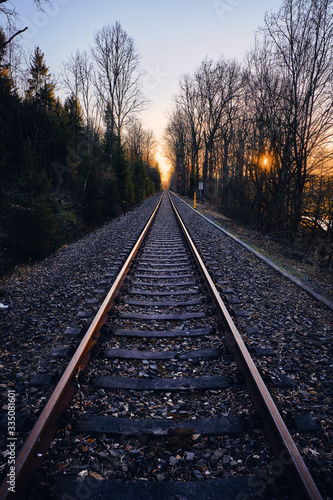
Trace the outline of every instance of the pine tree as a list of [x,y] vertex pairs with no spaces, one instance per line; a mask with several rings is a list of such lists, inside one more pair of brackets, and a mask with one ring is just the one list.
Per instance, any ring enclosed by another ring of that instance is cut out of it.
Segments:
[[47,111],[54,107],[55,103],[55,94],[54,96],[55,85],[52,81],[49,69],[46,65],[44,59],[44,52],[43,54],[38,46],[37,46],[31,59],[29,68],[30,72],[30,78],[28,79],[29,87],[26,95],[27,99],[37,103],[40,111],[44,110]]
[[81,107],[79,101],[73,94],[65,100],[64,107],[64,113],[65,123],[69,125],[68,135],[73,137],[73,140],[76,154],[78,152],[77,150],[80,132],[83,130],[83,115]]

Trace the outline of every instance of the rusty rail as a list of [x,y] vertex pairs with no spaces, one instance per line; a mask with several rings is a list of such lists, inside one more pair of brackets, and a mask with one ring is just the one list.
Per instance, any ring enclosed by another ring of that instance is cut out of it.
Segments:
[[252,401],[261,414],[266,434],[279,465],[288,474],[293,492],[293,498],[301,500],[309,499],[318,500],[322,498],[278,410],[239,333],[206,268],[168,192],[173,209],[193,255],[201,272],[202,276],[211,296],[223,326],[226,338],[229,346],[239,367],[243,373]]
[[[321,497],[314,482],[259,373],[210,276],[188,232],[169,195],[171,202],[180,225],[218,312],[229,345],[241,370],[244,374],[249,391],[254,403],[261,413],[267,436],[278,462],[279,466],[289,474],[293,491],[293,498],[319,500]],[[16,493],[8,492],[8,485],[5,478],[0,490],[0,499],[13,498],[17,499],[24,498],[25,489],[32,474],[42,461],[56,430],[58,420],[63,410],[68,404],[76,388],[75,377],[86,365],[89,360],[91,350],[99,338],[101,331],[129,269],[132,261],[143,241],[154,218],[161,202],[162,196],[150,219],[126,261],[122,269],[80,344],[77,350],[22,448],[16,460]]]
[[143,241],[157,212],[164,195],[164,191],[154,211],[117,277],[109,292],[86,333],[48,401],[18,455],[15,465],[15,493],[8,490],[8,485],[6,477],[1,485],[0,494],[0,500],[15,498],[15,500],[25,498],[25,492],[27,484],[33,473],[41,463],[57,429],[57,422],[62,412],[68,405],[76,389],[75,378],[89,361],[91,350],[99,338],[102,327],[107,320],[108,314],[112,307],[130,267],[131,263]]

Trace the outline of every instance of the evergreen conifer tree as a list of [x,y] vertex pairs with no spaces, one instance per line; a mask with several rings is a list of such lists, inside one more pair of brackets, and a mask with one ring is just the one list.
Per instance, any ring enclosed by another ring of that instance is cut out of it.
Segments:
[[29,85],[26,96],[28,100],[31,100],[37,104],[40,111],[48,111],[55,106],[55,94],[54,96],[55,85],[52,81],[49,69],[46,65],[44,59],[44,54],[37,45],[31,59],[29,67],[30,73],[30,77],[28,80]]

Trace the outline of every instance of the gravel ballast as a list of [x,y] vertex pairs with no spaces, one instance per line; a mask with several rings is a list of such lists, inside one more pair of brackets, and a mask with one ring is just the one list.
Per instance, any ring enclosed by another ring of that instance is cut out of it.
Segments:
[[[17,434],[16,453],[20,448],[26,435],[26,431],[37,418],[81,339],[80,333],[86,329],[102,302],[114,279],[152,213],[160,195],[156,195],[118,219],[112,221],[74,244],[63,248],[53,255],[31,267],[18,268],[13,275],[1,282],[2,296],[1,301],[7,308],[0,309],[0,340],[1,344],[0,371],[0,392],[1,404],[0,423],[1,427],[0,450],[0,472],[3,479],[8,463],[8,452],[6,436],[7,428],[8,391],[14,391],[15,395],[16,428]],[[64,346],[69,347],[66,357],[59,350]]]
[[[220,293],[227,305],[241,334],[291,431],[302,455],[325,499],[331,498],[333,464],[332,443],[332,311],[297,287],[198,216],[181,202],[175,201],[185,220]],[[68,328],[85,330],[92,319],[85,313],[97,310],[121,265],[152,212],[158,197],[154,197],[126,215],[34,266],[16,273],[1,284],[7,293],[1,300],[9,307],[0,311],[1,359],[0,381],[2,414],[6,414],[8,407],[8,389],[16,392],[16,412],[26,418],[19,426],[17,451],[25,436],[24,427],[36,419],[52,389],[33,383],[33,376],[46,374],[54,376],[54,382],[58,379],[79,341],[74,335],[67,336]],[[216,457],[219,449],[233,460],[228,439],[222,442],[212,438],[210,445]],[[5,472],[8,460],[5,437],[1,442],[0,471]],[[162,404],[180,405],[181,396],[177,395]],[[157,469],[162,461],[170,462],[174,455],[159,457],[154,465]],[[122,457],[122,445],[114,447],[115,461]],[[132,447],[124,451],[135,461],[136,442]],[[184,464],[194,458],[183,456],[174,458]],[[65,345],[70,347],[67,356],[57,350]],[[304,433],[294,423],[303,419]],[[95,444],[87,439],[87,448],[94,448]],[[208,454],[206,446],[198,455]],[[247,456],[245,447],[242,459],[245,463]],[[126,362],[120,362],[119,372]],[[196,460],[209,460],[198,456]]]
[[[333,326],[333,311],[294,284],[201,217],[195,214],[191,208],[175,198],[175,202],[191,234],[240,333],[292,434],[301,454],[324,498],[332,499],[333,483],[332,421],[333,371],[332,340]],[[304,427],[304,432],[295,432],[295,423],[301,413],[307,423]],[[269,349],[273,352],[262,357],[262,349]],[[311,432],[306,432],[311,426],[311,422],[315,424]]]

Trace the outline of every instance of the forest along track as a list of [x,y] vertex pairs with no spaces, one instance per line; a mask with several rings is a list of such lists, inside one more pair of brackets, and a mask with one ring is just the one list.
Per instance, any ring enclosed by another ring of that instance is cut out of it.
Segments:
[[[152,225],[138,252],[107,321],[104,313],[96,320],[98,333],[89,340],[89,349],[83,352],[84,361],[74,367],[76,391],[72,400],[60,418],[60,425],[47,452],[28,443],[20,453],[21,469],[32,470],[34,458],[45,455],[44,461],[28,485],[26,498],[90,498],[93,494],[97,498],[169,499],[202,498],[208,499],[287,498],[321,498],[284,425],[258,373],[244,362],[242,342],[233,337],[237,332],[228,314],[208,290],[214,286],[198,267],[200,256],[192,254],[173,212],[169,198],[165,194]],[[241,366],[253,398],[261,412],[261,418],[252,404],[236,359]],[[49,419],[54,424],[61,410],[51,410]],[[262,428],[265,427],[274,450],[274,458]],[[93,345],[92,356],[84,371],[76,368],[86,366]],[[45,432],[49,439],[55,429]],[[28,459],[29,467],[24,466],[24,459]],[[286,476],[293,479],[287,485]],[[66,399],[74,388],[73,382]]]

